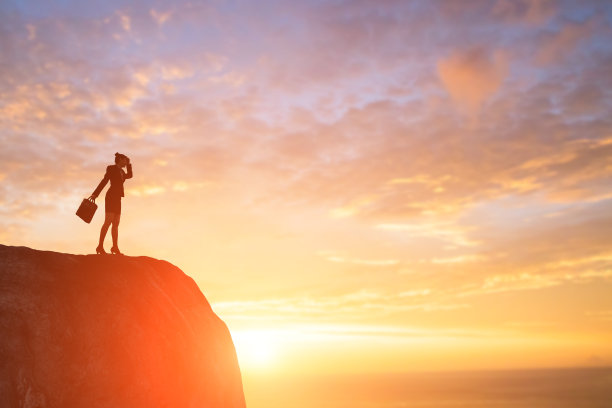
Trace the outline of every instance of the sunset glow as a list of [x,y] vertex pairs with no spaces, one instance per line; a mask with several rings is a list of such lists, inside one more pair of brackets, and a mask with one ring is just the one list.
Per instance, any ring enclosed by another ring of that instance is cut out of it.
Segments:
[[2,2],[0,41],[0,243],[74,253],[94,253],[103,210],[87,225],[73,215],[81,200],[90,195],[118,151],[130,156],[135,176],[125,183],[119,247],[127,254],[168,260],[193,277],[217,314],[227,323],[238,352],[249,405],[249,382],[265,375],[398,373],[417,371],[611,366],[612,358],[612,4],[604,1],[493,0],[453,1],[221,1]]
[[276,333],[271,330],[243,330],[233,332],[233,341],[240,358],[240,363],[243,368],[248,369],[258,369],[273,368],[277,362],[280,344]]

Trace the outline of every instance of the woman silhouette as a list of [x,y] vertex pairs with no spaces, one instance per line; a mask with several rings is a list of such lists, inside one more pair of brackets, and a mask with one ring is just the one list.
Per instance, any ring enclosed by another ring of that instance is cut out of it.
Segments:
[[[121,209],[121,199],[124,195],[124,191],[123,184],[125,180],[133,177],[132,168],[129,158],[123,154],[115,153],[115,165],[109,165],[103,178],[93,193],[89,198],[96,199],[109,180],[110,182],[110,187],[107,192],[105,198],[105,219],[100,231],[99,244],[96,249],[96,253],[101,254],[106,254],[103,244],[108,228],[112,224],[111,234],[113,242],[113,246],[110,253],[117,254],[121,254],[118,247],[118,226],[120,221]],[[127,166],[127,174],[121,169]]]

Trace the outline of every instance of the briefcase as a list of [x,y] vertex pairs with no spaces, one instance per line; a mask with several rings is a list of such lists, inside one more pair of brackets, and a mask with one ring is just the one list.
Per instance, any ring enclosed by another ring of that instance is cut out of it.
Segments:
[[78,216],[86,222],[90,223],[98,207],[94,200],[90,198],[84,199],[81,204],[76,213],[77,217]]

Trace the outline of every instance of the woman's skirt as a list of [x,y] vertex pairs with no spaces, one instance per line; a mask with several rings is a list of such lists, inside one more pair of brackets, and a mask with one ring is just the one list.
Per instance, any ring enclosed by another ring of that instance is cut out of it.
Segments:
[[107,192],[105,196],[105,212],[107,213],[111,213],[120,214],[121,212],[121,195]]

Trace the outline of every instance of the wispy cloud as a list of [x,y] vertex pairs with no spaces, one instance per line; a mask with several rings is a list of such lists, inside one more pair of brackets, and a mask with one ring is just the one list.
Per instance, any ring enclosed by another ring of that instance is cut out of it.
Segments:
[[493,52],[491,56],[486,49],[473,48],[452,55],[438,63],[438,74],[445,87],[458,104],[464,104],[468,111],[476,111],[484,101],[495,93],[500,87],[508,72],[508,64],[507,57],[500,51]]

